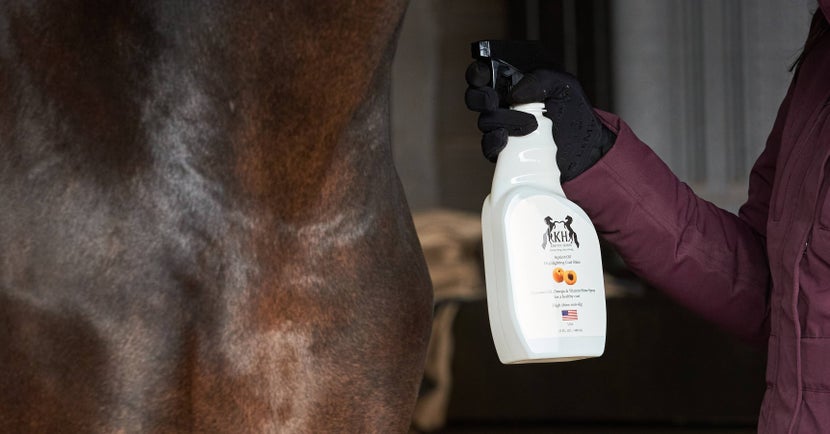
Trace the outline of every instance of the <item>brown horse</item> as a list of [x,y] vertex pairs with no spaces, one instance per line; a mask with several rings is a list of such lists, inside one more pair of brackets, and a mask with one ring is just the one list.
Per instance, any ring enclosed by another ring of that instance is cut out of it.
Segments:
[[405,3],[401,0],[215,0],[81,0],[7,1],[0,3],[0,432],[351,432],[402,432],[407,428],[421,374],[432,307],[428,275],[390,156],[388,102],[390,64]]

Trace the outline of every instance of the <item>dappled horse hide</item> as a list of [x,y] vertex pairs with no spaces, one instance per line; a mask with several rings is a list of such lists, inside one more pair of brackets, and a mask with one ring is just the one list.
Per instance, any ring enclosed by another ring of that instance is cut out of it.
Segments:
[[431,292],[427,272],[390,154],[388,109],[390,65],[405,2],[388,0],[180,1],[72,0],[8,1],[0,6],[0,432],[217,432],[386,433],[406,431],[416,395],[430,326]]

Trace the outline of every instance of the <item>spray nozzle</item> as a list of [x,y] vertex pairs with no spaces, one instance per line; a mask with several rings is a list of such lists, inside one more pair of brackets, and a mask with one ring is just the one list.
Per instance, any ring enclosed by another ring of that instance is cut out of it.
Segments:
[[501,105],[506,106],[509,92],[522,78],[524,72],[529,72],[543,67],[556,68],[557,63],[545,47],[538,41],[482,40],[471,44],[472,57],[478,60],[489,61],[491,69],[491,78],[488,84],[497,91]]

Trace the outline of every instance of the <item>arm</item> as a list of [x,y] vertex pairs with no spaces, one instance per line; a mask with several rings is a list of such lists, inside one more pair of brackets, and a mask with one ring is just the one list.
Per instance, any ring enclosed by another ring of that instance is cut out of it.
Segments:
[[750,176],[749,198],[737,217],[696,196],[689,187],[678,179],[653,151],[640,141],[626,124],[614,115],[598,112],[605,126],[617,134],[617,139],[610,151],[591,168],[563,186],[567,195],[585,209],[604,238],[616,247],[632,271],[686,307],[744,339],[764,344],[769,334],[769,311],[768,298],[771,282],[765,243],[767,215],[784,117],[789,101],[789,94],[780,108],[778,118],[764,151],[757,161]]

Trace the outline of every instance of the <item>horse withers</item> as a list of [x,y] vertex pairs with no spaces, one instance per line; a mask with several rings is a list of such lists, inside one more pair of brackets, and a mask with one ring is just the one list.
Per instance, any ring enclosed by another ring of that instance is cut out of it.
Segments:
[[0,391],[0,432],[405,432],[417,392],[430,325],[431,291],[427,271],[389,152],[389,71],[405,1],[195,1],[58,0],[52,1],[8,1],[0,5]]

